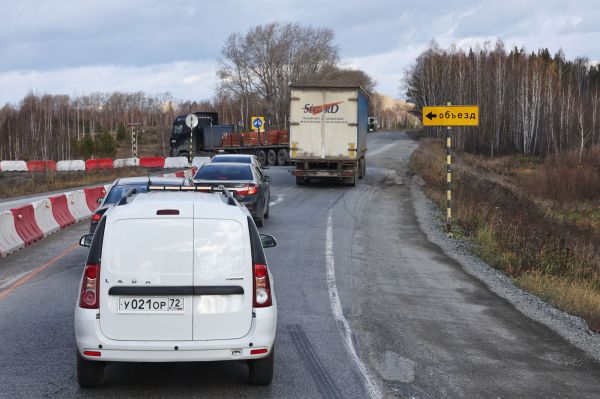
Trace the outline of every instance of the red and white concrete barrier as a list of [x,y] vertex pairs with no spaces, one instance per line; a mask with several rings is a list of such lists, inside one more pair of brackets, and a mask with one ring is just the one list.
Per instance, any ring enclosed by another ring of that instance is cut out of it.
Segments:
[[12,212],[8,211],[0,212],[0,256],[4,257],[24,247],[24,242],[17,232],[15,225],[14,216]]
[[32,203],[34,210],[34,214],[35,220],[40,229],[45,236],[52,234],[60,229],[60,226],[56,220],[53,214],[52,207],[52,203],[49,199],[45,199]]
[[24,161],[15,160],[17,161],[0,161],[0,170],[3,171],[28,171],[27,167],[27,163]]
[[63,161],[58,161],[56,165],[56,170],[59,171],[84,171],[86,170],[86,166],[85,161],[81,160],[61,160]]

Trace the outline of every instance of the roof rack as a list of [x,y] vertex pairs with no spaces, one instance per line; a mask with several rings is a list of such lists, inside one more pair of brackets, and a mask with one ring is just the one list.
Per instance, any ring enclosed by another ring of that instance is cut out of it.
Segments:
[[225,198],[226,196],[228,205],[237,206],[236,200],[230,191],[226,188],[222,186],[215,187],[209,186],[174,186],[154,185],[150,185],[147,187],[148,191],[182,191],[187,192],[191,191],[195,192],[216,193],[222,193]]

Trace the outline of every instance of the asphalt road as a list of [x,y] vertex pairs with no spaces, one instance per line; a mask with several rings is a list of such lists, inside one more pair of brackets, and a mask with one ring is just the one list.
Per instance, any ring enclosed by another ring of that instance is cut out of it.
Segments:
[[262,231],[277,236],[278,246],[267,251],[268,261],[275,277],[279,310],[275,378],[271,387],[252,387],[245,384],[247,370],[242,363],[113,364],[106,368],[104,387],[93,390],[79,390],[75,376],[73,313],[86,250],[73,246],[88,227],[85,223],[58,233],[0,261],[0,398],[83,397],[137,398],[182,397],[366,398],[370,396],[432,398],[465,397],[600,397],[600,365],[546,327],[522,315],[506,301],[490,292],[484,284],[464,272],[461,266],[428,241],[419,224],[411,196],[407,160],[416,144],[401,133],[376,133],[369,136],[367,177],[355,188],[325,184],[298,187],[285,168],[273,168],[268,172],[273,176],[271,216]]

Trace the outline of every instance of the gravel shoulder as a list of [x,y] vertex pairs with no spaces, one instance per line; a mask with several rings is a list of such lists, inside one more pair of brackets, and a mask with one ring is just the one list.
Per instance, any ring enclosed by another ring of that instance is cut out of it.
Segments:
[[452,238],[443,232],[445,224],[442,212],[423,192],[424,182],[417,176],[413,176],[411,187],[412,202],[421,228],[431,242],[439,246],[447,256],[458,262],[467,273],[484,282],[491,291],[510,302],[515,308],[528,317],[546,326],[594,359],[600,362],[600,335],[590,330],[582,319],[559,310],[537,297],[523,290],[515,285],[508,276],[493,268],[473,254],[471,244],[465,240]]

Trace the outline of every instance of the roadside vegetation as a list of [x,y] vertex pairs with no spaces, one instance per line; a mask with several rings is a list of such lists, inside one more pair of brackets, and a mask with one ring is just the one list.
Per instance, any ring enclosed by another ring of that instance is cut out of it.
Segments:
[[146,173],[145,169],[139,168],[120,168],[119,169],[84,171],[60,172],[4,172],[0,173],[0,198],[16,197],[45,192],[62,190],[89,185],[109,183],[120,177],[127,177],[144,175]]
[[[600,331],[600,147],[596,146],[582,151],[576,150],[543,158],[536,156],[512,155],[493,157],[463,153],[456,155],[453,176],[453,223],[474,245],[476,253],[489,264],[511,276],[516,284],[563,310],[583,318],[593,331]],[[411,169],[425,180],[429,196],[441,207],[445,207],[446,173],[446,151],[442,140],[424,139],[412,156]]]

